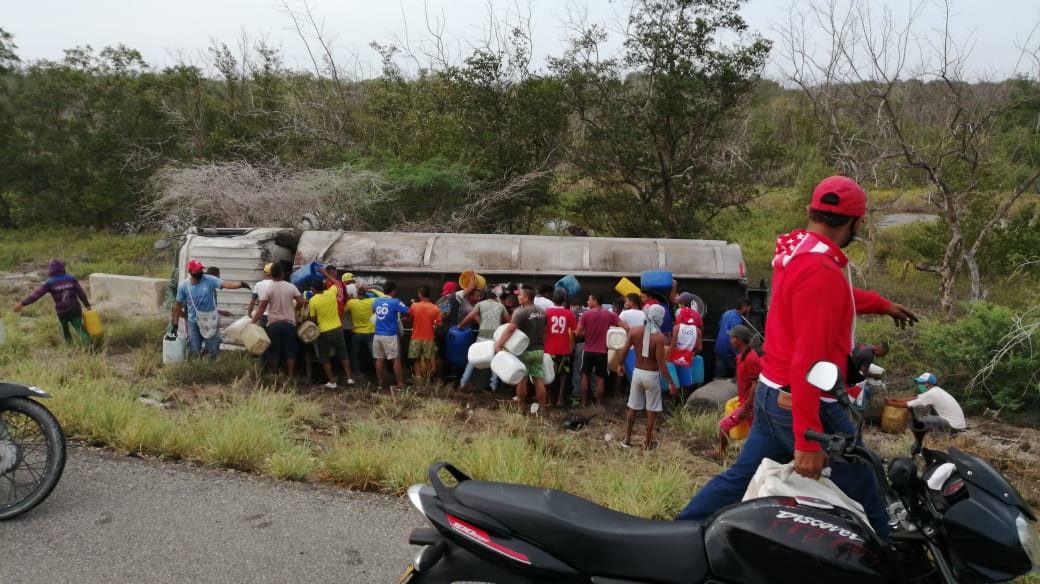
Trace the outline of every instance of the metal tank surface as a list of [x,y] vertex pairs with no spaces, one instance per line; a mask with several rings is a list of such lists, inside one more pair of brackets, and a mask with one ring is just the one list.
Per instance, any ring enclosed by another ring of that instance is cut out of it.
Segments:
[[390,278],[398,284],[401,299],[415,298],[416,287],[426,284],[437,294],[445,281],[457,281],[461,271],[472,268],[485,277],[490,287],[500,283],[522,284],[536,287],[554,283],[565,275],[575,275],[583,290],[578,297],[583,304],[589,292],[600,293],[607,304],[618,295],[613,288],[623,276],[638,284],[640,272],[667,269],[679,283],[679,290],[692,292],[704,300],[708,308],[705,315],[706,336],[712,339],[717,331],[718,317],[738,299],[748,295],[748,281],[741,248],[738,244],[715,240],[568,237],[497,234],[458,234],[379,232],[307,231],[302,233],[294,260],[295,268],[313,260],[332,264],[377,284]]

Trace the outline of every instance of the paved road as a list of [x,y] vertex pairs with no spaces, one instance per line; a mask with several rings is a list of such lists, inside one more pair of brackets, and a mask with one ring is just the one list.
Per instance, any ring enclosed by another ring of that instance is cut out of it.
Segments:
[[124,457],[87,448],[71,448],[64,476],[50,498],[25,516],[0,524],[0,581],[5,584],[198,583],[322,583],[359,584],[395,582],[412,554],[406,535],[424,521],[403,499],[357,494],[331,488],[277,482],[235,472]]

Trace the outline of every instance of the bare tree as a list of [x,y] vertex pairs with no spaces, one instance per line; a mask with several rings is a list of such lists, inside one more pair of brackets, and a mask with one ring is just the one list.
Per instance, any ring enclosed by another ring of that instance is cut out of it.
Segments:
[[[999,139],[1008,115],[1015,107],[1040,94],[1036,70],[1016,73],[1021,82],[970,83],[966,76],[971,44],[959,44],[950,34],[951,6],[945,2],[942,30],[922,32],[927,4],[918,1],[909,5],[904,16],[897,19],[886,5],[876,12],[877,5],[863,0],[852,0],[847,11],[842,13],[833,2],[811,1],[804,12],[792,7],[790,21],[782,32],[788,79],[803,90],[828,141],[824,146],[831,163],[857,180],[900,184],[909,177],[927,186],[929,203],[950,229],[941,260],[937,265],[917,264],[916,269],[937,274],[940,281],[940,305],[948,315],[956,302],[956,286],[966,268],[971,280],[971,300],[984,297],[977,257],[981,246],[1006,216],[1013,204],[1040,182],[1040,164]],[[1032,46],[1033,59],[1023,59],[1019,62],[1036,65],[1037,46]],[[813,43],[822,34],[826,47],[820,48]]]
[[202,164],[184,167],[168,166],[157,172],[153,179],[155,191],[160,194],[147,206],[146,213],[163,228],[178,231],[190,225],[210,225],[222,227],[248,227],[263,226],[317,229],[365,229],[363,214],[365,210],[389,197],[385,183],[378,173],[350,168],[335,170],[293,170],[273,165],[258,165],[244,162]]

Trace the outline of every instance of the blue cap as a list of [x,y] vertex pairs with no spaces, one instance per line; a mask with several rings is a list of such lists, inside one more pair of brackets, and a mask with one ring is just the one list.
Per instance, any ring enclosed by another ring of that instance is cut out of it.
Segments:
[[937,379],[935,375],[927,372],[923,373],[914,379],[915,382],[922,383],[926,383],[934,385],[937,383]]

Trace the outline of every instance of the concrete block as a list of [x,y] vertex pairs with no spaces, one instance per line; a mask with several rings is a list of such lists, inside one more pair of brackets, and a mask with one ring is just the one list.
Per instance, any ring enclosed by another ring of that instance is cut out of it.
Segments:
[[170,280],[164,279],[110,274],[94,273],[89,276],[89,296],[92,303],[96,308],[102,311],[108,310],[139,315],[159,315],[162,310]]

